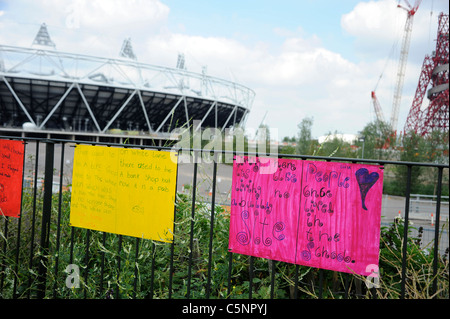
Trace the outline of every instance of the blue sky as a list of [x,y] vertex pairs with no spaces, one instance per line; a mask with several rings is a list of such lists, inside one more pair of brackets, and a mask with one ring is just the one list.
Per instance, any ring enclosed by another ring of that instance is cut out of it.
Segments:
[[345,35],[340,26],[342,14],[348,13],[360,1],[354,0],[341,0],[337,6],[335,1],[317,1],[311,0],[303,1],[293,0],[280,2],[255,0],[241,1],[234,0],[228,1],[193,1],[168,0],[163,2],[170,7],[170,14],[168,18],[169,27],[175,32],[181,32],[194,35],[231,38],[251,44],[262,42],[270,44],[272,50],[276,50],[277,46],[282,44],[285,34],[289,33],[307,36],[319,35],[322,42],[330,49],[342,49],[346,55],[353,56],[351,50],[345,50],[346,45],[351,45],[352,38]]
[[[0,44],[29,46],[42,22],[46,23],[58,50],[102,56],[117,57],[124,38],[131,37],[134,50],[140,62],[175,67],[178,53],[185,53],[187,70],[199,73],[205,64],[210,75],[236,81],[254,90],[256,95],[247,124],[248,129],[255,129],[267,112],[265,123],[278,133],[278,139],[297,134],[297,125],[305,117],[314,117],[313,136],[318,137],[333,132],[356,134],[375,118],[370,94],[382,73],[382,77],[377,87],[377,95],[386,117],[390,116],[400,45],[406,14],[397,4],[405,4],[404,0],[338,0],[244,0],[211,1],[156,0],[0,0]],[[442,11],[448,14],[448,2],[444,0],[423,0],[415,17],[406,71],[398,129],[403,128],[417,85],[423,60],[434,48],[438,14]]]

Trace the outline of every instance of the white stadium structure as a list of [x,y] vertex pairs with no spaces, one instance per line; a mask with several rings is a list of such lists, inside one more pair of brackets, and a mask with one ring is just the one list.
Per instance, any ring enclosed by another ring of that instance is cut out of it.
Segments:
[[125,40],[117,58],[108,58],[61,52],[57,50],[49,34],[46,24],[42,24],[30,48],[0,45],[0,133],[18,131],[23,135],[31,131],[36,132],[69,133],[78,135],[87,134],[94,136],[105,136],[117,134],[128,134],[163,139],[176,127],[189,127],[196,121],[202,128],[213,127],[223,130],[244,123],[250,111],[255,94],[251,89],[239,84],[207,75],[206,72],[197,73],[186,70],[184,56],[179,54],[176,67],[172,68],[147,64],[139,62],[134,53],[129,39]]

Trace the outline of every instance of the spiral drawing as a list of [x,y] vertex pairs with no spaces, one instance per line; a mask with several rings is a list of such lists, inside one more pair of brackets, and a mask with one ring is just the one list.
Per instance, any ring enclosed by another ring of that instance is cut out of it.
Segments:
[[303,250],[301,253],[301,258],[306,261],[309,261],[311,258],[311,254],[309,250],[307,251],[308,250]]
[[247,245],[249,242],[249,237],[247,233],[245,232],[239,232],[238,234],[237,232],[236,238],[237,242],[242,245]]
[[249,236],[250,232],[250,231],[246,223],[245,224],[245,219],[249,219],[249,212],[246,210],[245,210],[241,212],[241,218],[247,230],[247,232],[241,232],[237,233],[236,238],[237,242],[242,245],[246,245],[249,244],[250,240]]
[[286,238],[284,234],[280,234],[278,237],[275,233],[276,232],[280,232],[284,230],[285,228],[285,224],[282,222],[276,222],[273,228],[272,234],[274,238],[280,241]]
[[315,248],[314,247],[314,243],[313,241],[309,241],[307,244],[307,249],[309,250],[303,250],[301,253],[301,258],[306,261],[309,261],[311,258],[311,249]]
[[263,242],[264,245],[266,246],[270,246],[272,243],[272,239],[270,237],[266,237]]

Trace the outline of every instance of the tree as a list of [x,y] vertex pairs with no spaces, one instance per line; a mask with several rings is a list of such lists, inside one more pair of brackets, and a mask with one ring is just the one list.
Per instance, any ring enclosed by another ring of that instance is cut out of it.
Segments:
[[364,141],[357,141],[356,144],[360,149],[359,157],[362,157],[362,148],[364,142],[364,158],[371,159],[387,159],[391,158],[394,149],[396,144],[396,138],[395,133],[390,127],[387,123],[380,121],[376,120],[376,121],[368,123],[360,133],[360,136],[364,137]]
[[[425,141],[421,136],[412,131],[403,135],[403,145],[402,150],[400,154],[400,160],[407,162],[424,162],[425,158],[424,150],[426,146]],[[423,167],[413,166],[411,172],[411,183],[413,187],[417,185]],[[407,166],[398,166],[396,170],[396,175],[399,180],[406,181],[407,175]]]
[[339,157],[355,158],[355,152],[352,150],[350,142],[345,141],[336,131],[333,135],[330,131],[327,138],[320,146],[314,154],[320,156]]
[[[400,160],[410,162],[423,162],[444,163],[448,163],[448,132],[442,132],[436,131],[429,135],[425,136],[418,135],[413,131],[405,133],[402,140],[402,150],[400,154]],[[411,188],[412,193],[427,194],[436,194],[437,169],[432,168],[413,166],[411,172]],[[396,176],[399,181],[406,181],[407,175],[407,166],[398,166],[396,172]],[[443,184],[443,191],[449,187]],[[444,173],[444,180],[449,175]]]
[[303,155],[310,155],[312,151],[312,137],[311,130],[313,123],[313,117],[305,117],[298,125],[299,131],[298,136],[297,153]]
[[441,130],[435,130],[428,135],[424,137],[426,141],[425,144],[425,161],[437,163],[448,164],[449,162],[449,132],[439,131]]

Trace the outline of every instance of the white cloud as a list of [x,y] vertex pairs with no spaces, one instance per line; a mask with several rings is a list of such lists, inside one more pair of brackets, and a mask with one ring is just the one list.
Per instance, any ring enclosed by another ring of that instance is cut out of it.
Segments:
[[[406,6],[405,1],[385,0],[376,1],[361,2],[356,5],[352,11],[342,16],[341,23],[342,29],[355,39],[355,48],[360,56],[367,58],[377,58],[389,55],[392,46],[397,43],[396,51],[399,52],[407,18]],[[422,1],[413,18],[410,47],[410,62],[421,64],[425,53],[430,53],[433,49],[437,26],[437,17],[440,12],[448,12],[448,1],[433,1],[433,3],[426,1]],[[412,6],[415,1],[408,1]],[[403,8],[398,8],[399,3]]]
[[[134,31],[144,25],[147,32],[153,27],[165,22],[170,10],[166,5],[156,0],[134,0],[130,1],[112,0],[78,0],[71,3],[71,8],[68,8],[68,15],[72,14],[80,20],[80,27],[100,29],[110,29],[117,30],[121,28],[126,28]],[[57,0],[52,1],[59,3]]]
[[[147,38],[145,44],[145,62],[156,63],[169,66],[175,66],[177,52],[186,53],[186,64],[189,70],[200,72],[202,65],[207,65],[209,74],[215,76],[235,81],[251,88],[257,93],[247,125],[254,128],[259,124],[266,110],[269,112],[265,122],[273,128],[279,128],[279,137],[296,134],[298,123],[306,116],[315,116],[315,134],[320,135],[326,132],[335,130],[352,132],[362,129],[364,123],[359,122],[367,120],[364,116],[360,119],[344,125],[339,123],[359,112],[361,108],[361,100],[369,101],[369,88],[363,85],[370,85],[361,67],[344,59],[341,55],[323,48],[320,40],[315,36],[309,38],[299,37],[288,37],[276,51],[265,45],[249,46],[229,38],[193,36],[179,33],[166,33]],[[332,126],[328,125],[330,116],[336,119]]]
[[1,32],[0,37],[1,42],[10,45],[30,45],[41,23],[46,23],[52,38],[59,50],[98,55],[117,56],[123,40],[128,37],[136,39],[136,44],[143,38],[156,34],[160,34],[165,27],[170,10],[166,5],[157,0],[133,0],[129,1],[115,0],[48,0],[42,1],[26,0],[7,2],[7,10],[0,21]]
[[363,39],[367,39],[393,37],[392,30],[396,29],[398,20],[400,18],[395,0],[384,0],[376,2],[372,1],[358,3],[352,11],[342,16],[341,23],[344,30],[355,37]]

